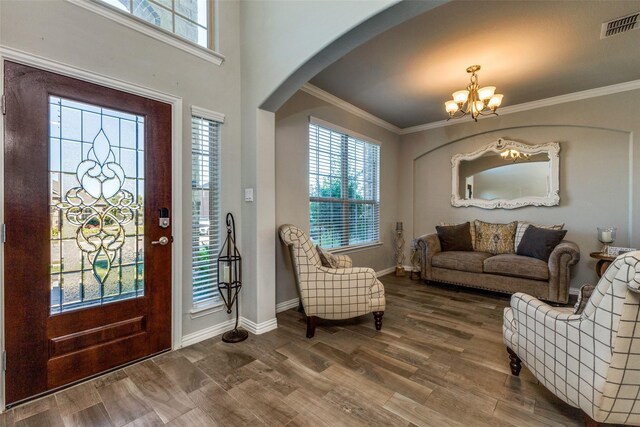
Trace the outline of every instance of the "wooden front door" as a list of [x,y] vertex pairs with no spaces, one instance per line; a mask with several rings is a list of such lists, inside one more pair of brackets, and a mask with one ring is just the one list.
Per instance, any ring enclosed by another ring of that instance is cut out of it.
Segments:
[[171,344],[171,227],[160,227],[160,212],[167,214],[171,203],[171,107],[167,104],[11,62],[5,62],[4,206],[6,227],[4,292],[6,352],[6,401],[9,405],[138,359],[169,349]]

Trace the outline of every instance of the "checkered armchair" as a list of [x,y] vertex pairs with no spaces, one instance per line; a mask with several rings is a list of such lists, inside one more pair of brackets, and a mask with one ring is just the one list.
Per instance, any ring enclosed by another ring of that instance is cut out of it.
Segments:
[[572,310],[554,308],[526,294],[518,293],[512,296],[510,308],[506,308],[504,314],[503,335],[511,360],[512,374],[518,375],[522,361],[543,385],[568,404],[581,409],[586,413],[588,424],[607,423],[640,425],[640,250],[619,256],[611,265],[600,280],[582,314],[573,314]]
[[335,255],[338,261],[339,268],[331,268],[323,267],[315,246],[306,233],[296,226],[286,224],[280,227],[279,234],[282,241],[288,246],[294,271],[295,280],[299,291],[302,307],[307,317],[307,338],[313,337],[317,318],[330,319],[345,319],[373,313],[377,330],[381,330],[382,318],[385,307],[384,287],[377,278],[373,268],[353,268],[350,257],[343,255]]

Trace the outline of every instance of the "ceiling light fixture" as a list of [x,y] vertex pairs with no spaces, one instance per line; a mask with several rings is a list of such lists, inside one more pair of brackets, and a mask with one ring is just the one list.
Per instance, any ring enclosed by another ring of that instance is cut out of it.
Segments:
[[469,114],[477,122],[478,116],[490,115],[492,114],[497,115],[496,111],[502,102],[503,94],[495,94],[496,88],[493,86],[479,87],[477,74],[475,73],[481,69],[481,65],[471,65],[466,71],[471,74],[471,81],[466,90],[455,91],[452,95],[453,99],[445,102],[446,111],[449,113],[449,120],[453,118],[461,118]]
[[505,160],[511,160],[515,163],[519,160],[529,160],[530,156],[530,154],[521,152],[517,150],[513,149],[507,149],[501,153],[500,156]]

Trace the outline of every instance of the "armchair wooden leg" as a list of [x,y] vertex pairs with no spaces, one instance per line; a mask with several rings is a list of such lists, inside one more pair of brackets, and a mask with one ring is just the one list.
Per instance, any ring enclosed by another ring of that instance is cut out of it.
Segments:
[[514,376],[519,376],[519,375],[521,368],[521,360],[516,354],[513,350],[508,347],[507,346],[507,351],[509,355],[510,361],[510,365],[511,371]]
[[301,313],[304,313],[304,307],[302,303],[302,300],[300,299],[297,311]]
[[376,330],[381,330],[382,326],[382,318],[384,314],[384,311],[378,311],[373,313],[375,324]]
[[307,316],[307,328],[306,337],[311,339],[314,335],[317,321],[317,317],[315,316]]
[[600,423],[592,419],[592,418],[585,414],[583,417],[584,419],[585,427],[598,427],[602,426],[602,423]]

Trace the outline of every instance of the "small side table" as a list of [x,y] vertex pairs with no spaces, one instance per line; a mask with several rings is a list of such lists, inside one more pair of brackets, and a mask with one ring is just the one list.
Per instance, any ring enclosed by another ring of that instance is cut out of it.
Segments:
[[598,260],[595,268],[597,274],[599,278],[603,275],[609,266],[615,259],[617,257],[610,256],[606,254],[599,252],[590,252],[590,257]]

